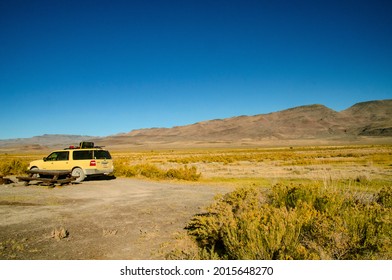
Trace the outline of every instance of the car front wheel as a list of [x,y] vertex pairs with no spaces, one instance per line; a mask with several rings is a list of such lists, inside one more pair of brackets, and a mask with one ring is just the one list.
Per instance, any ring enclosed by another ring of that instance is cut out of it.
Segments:
[[[35,174],[31,174],[31,177],[35,178],[39,178],[41,176],[37,173],[33,173]],[[38,171],[39,170],[38,167],[33,167],[29,170],[34,171]]]
[[81,168],[74,168],[72,171],[71,175],[76,178],[75,182],[81,182],[85,179],[86,175],[85,174]]

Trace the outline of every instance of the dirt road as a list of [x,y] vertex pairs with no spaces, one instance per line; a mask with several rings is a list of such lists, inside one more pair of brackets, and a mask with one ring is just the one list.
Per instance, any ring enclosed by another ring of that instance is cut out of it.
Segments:
[[218,187],[180,184],[167,182],[154,182],[120,178],[112,180],[87,181],[80,184],[51,188],[36,185],[24,186],[20,183],[0,186],[0,259],[117,259],[163,259],[165,253],[162,244],[170,244],[194,214],[202,212],[204,207],[212,202],[214,195],[231,191],[224,187]]

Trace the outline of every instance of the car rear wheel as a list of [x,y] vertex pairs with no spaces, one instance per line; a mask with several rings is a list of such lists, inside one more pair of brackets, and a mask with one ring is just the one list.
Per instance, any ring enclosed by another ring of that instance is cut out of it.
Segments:
[[86,175],[85,174],[81,168],[74,168],[72,171],[71,175],[76,178],[75,182],[81,182],[85,179]]

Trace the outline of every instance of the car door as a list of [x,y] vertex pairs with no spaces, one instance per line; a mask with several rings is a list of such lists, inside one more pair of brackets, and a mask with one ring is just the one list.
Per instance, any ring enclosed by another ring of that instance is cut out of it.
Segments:
[[44,163],[42,167],[42,169],[47,170],[70,170],[69,161],[69,151],[57,151],[52,153],[47,157],[45,158]]
[[96,169],[103,173],[108,172],[109,172],[113,169],[113,165],[111,156],[109,152],[105,150],[95,150],[94,153],[95,162],[96,166]]

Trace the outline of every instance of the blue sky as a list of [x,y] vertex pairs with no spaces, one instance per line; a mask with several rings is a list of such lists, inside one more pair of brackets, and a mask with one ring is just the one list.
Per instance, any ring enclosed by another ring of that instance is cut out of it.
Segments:
[[71,134],[103,136],[144,128],[184,125],[206,120],[243,115],[253,115],[277,111],[297,106],[318,103],[339,111],[363,101],[392,98],[392,1],[334,1],[278,1],[223,0],[169,1],[148,0],[138,1],[72,1],[38,1],[0,0],[0,139],[27,137],[45,134]]

